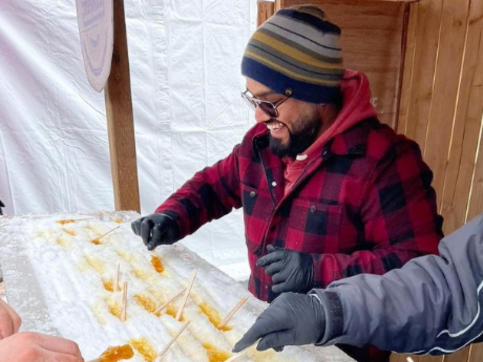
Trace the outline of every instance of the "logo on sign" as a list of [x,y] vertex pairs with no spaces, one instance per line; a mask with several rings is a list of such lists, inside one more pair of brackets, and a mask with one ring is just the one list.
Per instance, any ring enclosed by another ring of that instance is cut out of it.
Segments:
[[94,89],[99,92],[103,89],[109,75],[112,56],[113,40],[112,0],[77,0],[77,9],[80,37],[83,56],[85,67],[89,82]]

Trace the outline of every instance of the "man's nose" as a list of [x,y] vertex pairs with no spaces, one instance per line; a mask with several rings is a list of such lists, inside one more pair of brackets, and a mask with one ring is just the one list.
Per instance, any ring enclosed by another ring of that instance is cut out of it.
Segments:
[[272,118],[264,112],[262,110],[258,105],[255,109],[255,119],[257,123],[260,123],[268,121]]

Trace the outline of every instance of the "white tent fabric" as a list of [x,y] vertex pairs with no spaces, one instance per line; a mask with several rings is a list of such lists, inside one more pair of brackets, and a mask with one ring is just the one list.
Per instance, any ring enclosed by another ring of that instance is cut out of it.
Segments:
[[[75,0],[0,0],[0,199],[4,201],[7,214],[70,212],[93,210],[114,210],[114,204],[110,168],[104,97],[89,87],[84,71],[77,24]],[[244,89],[244,80],[240,73],[240,62],[246,42],[255,28],[256,4],[255,0],[124,0],[127,26],[142,213],[147,215],[197,171],[226,156],[253,123],[253,116],[242,102],[239,92]],[[242,218],[240,210],[208,225],[183,241],[187,246],[218,267],[240,280],[248,275]]]

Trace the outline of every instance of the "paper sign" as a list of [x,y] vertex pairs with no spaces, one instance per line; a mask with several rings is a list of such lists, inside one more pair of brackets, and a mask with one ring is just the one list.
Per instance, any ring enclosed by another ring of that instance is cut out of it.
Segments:
[[84,65],[90,85],[98,92],[101,92],[105,85],[110,72],[113,48],[113,0],[76,0],[77,6],[77,14]]

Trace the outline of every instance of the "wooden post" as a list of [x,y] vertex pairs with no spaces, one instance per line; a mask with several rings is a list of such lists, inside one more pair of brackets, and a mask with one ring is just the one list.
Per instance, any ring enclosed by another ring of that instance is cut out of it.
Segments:
[[130,82],[129,63],[125,19],[123,0],[113,0],[114,43],[111,70],[105,89],[106,111],[107,116],[110,154],[115,204],[116,210],[131,210],[140,211],[139,191],[138,182],[133,117]]

